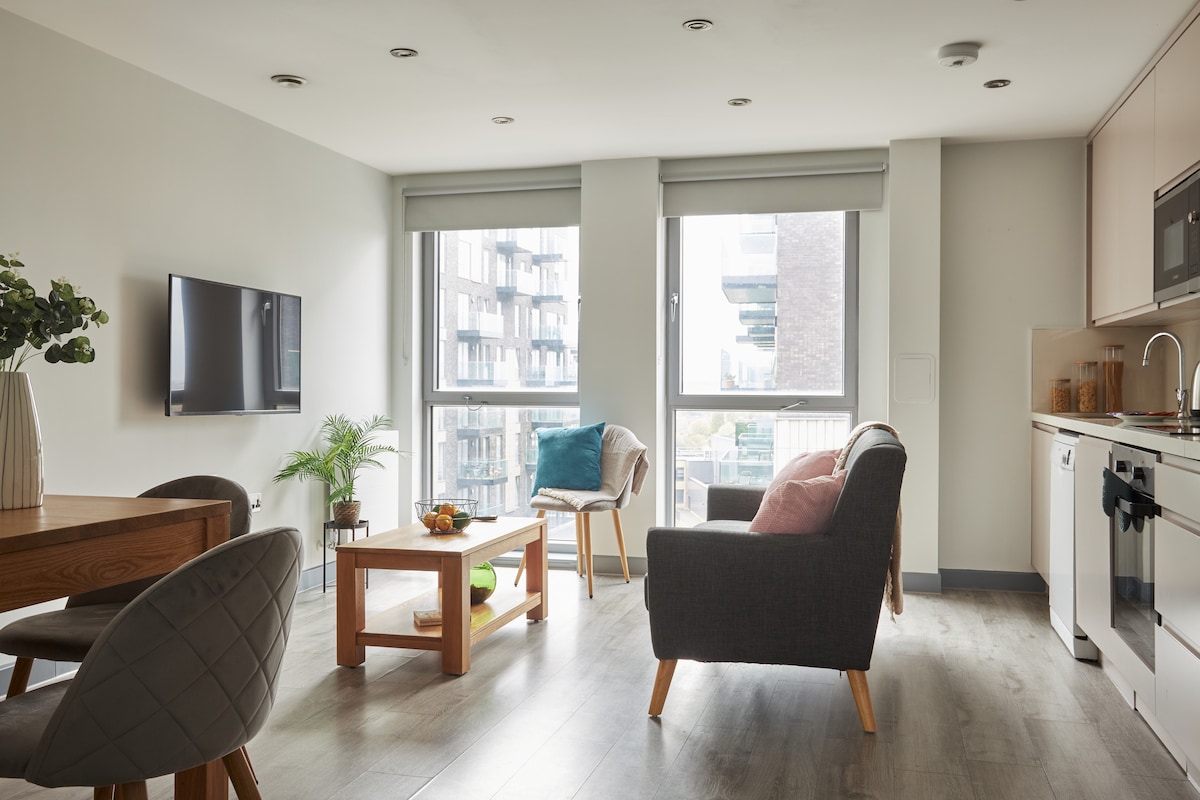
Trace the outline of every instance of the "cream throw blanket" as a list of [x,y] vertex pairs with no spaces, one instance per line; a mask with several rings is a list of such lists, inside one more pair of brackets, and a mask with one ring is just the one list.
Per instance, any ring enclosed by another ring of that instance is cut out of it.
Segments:
[[[888,569],[886,575],[884,597],[885,603],[892,617],[903,612],[903,596],[901,562],[901,512],[898,504]],[[847,442],[839,454],[833,470],[834,474],[846,468],[845,464],[852,447],[859,437],[868,430],[881,429],[890,433],[899,440],[899,433],[891,426],[882,422],[864,422],[856,427],[851,433]]]

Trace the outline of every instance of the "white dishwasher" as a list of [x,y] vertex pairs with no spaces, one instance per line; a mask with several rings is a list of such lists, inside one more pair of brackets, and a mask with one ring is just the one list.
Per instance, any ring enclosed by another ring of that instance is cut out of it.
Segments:
[[[1051,449],[1050,466],[1049,599],[1051,624],[1074,658],[1084,660],[1098,660],[1098,650],[1076,623],[1075,558],[1075,488],[1075,448],[1079,435],[1060,430],[1054,437]],[[1096,481],[1101,476],[1091,476]]]

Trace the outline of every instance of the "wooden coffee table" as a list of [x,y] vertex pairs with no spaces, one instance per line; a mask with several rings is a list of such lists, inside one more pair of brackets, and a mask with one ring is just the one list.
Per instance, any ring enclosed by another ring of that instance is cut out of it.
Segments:
[[[473,521],[462,533],[432,535],[420,522],[336,546],[337,606],[337,664],[353,668],[364,663],[366,646],[389,647],[442,651],[442,672],[458,676],[469,671],[471,646],[522,614],[535,622],[547,617],[547,525],[545,519],[502,517],[493,522]],[[364,570],[369,569],[437,571],[439,588],[367,620],[365,612]],[[498,580],[497,590],[485,603],[470,606],[470,568],[524,545],[527,562],[525,589],[507,586]],[[412,612],[441,607],[443,625],[416,627]]]

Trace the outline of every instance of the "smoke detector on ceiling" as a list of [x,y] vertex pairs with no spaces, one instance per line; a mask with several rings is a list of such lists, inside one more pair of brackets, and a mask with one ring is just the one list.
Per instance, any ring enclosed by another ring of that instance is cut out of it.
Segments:
[[978,58],[980,44],[972,42],[960,42],[946,45],[940,48],[937,55],[939,65],[946,67],[962,67],[974,63]]

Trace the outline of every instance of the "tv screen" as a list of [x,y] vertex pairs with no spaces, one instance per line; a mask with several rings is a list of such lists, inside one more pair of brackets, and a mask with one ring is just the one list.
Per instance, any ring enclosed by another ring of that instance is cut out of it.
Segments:
[[300,412],[300,297],[171,274],[169,278],[169,316],[170,384],[166,410],[167,416],[224,414],[295,413]]

